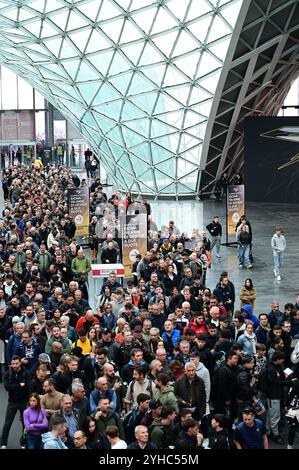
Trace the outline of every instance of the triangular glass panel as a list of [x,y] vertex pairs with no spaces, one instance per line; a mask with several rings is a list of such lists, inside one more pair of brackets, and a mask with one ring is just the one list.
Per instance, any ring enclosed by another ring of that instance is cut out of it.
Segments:
[[241,2],[237,2],[229,3],[225,2],[227,3],[222,9],[221,7],[220,13],[226,20],[230,25],[233,29],[237,21],[239,15],[241,4]]
[[94,55],[91,55],[87,56],[87,57],[89,61],[94,67],[98,69],[100,73],[104,76],[106,76],[112,60],[113,56],[116,53],[113,49],[112,51],[102,52],[98,54]]
[[103,2],[102,2],[99,15],[97,19],[98,22],[100,22],[108,19],[117,17],[117,16],[121,15],[121,11],[111,2],[109,1],[105,1]]
[[[62,9],[62,3],[57,0],[53,0],[49,1],[51,2],[47,1],[46,8],[46,12],[50,12],[56,10]],[[35,8],[35,4],[40,2],[33,2],[29,5],[34,8]],[[41,11],[38,7],[38,5],[36,5],[36,7],[37,11]],[[64,10],[64,11],[68,11],[65,7]]]
[[171,157],[174,155],[166,150],[165,150],[158,145],[155,145],[153,142],[151,146],[151,147],[153,162],[156,166],[157,165],[166,160],[173,159],[169,157]]
[[36,12],[35,14],[34,10],[27,10],[24,8],[20,8],[19,11],[19,22],[21,22],[27,20],[31,18],[35,18],[36,16]]
[[172,29],[173,28],[178,26],[178,23],[161,5],[159,9],[158,8],[158,13],[155,19],[155,21],[152,29],[151,30],[151,35],[154,34],[159,33],[163,31]]
[[130,148],[139,144],[140,143],[144,142],[144,137],[134,132],[130,129],[126,128],[123,124],[122,127],[122,132],[125,143],[127,148]]
[[204,52],[201,57],[198,71],[197,76],[202,76],[206,74],[211,72],[216,69],[221,68],[221,63],[220,63],[210,54],[208,52]]
[[78,49],[82,52],[84,51],[88,41],[90,34],[90,29],[78,32],[74,32],[69,33],[69,36]]
[[85,100],[88,104],[92,101],[97,92],[99,88],[99,83],[85,82],[87,83],[78,83],[78,85],[77,85]]
[[56,25],[63,31],[65,31],[68,17],[68,13],[65,11],[60,12],[60,13],[49,16],[48,19]]
[[123,18],[116,20],[107,24],[100,24],[99,26],[101,30],[103,30],[107,37],[109,38],[116,43],[118,43],[121,31],[123,26],[124,20]]
[[151,65],[155,63],[164,61],[164,57],[158,51],[158,50],[149,43],[147,43],[143,52],[142,56],[140,60],[139,65]]
[[129,19],[126,19],[125,22],[120,41],[118,42],[123,43],[127,43],[129,42],[138,40],[142,38],[143,36],[142,34]]
[[201,86],[208,90],[209,90],[210,93],[214,93],[216,90],[218,83],[220,74],[220,70],[215,71],[217,72],[212,73],[207,77],[200,78],[198,81],[199,82]]
[[125,95],[127,91],[132,75],[132,72],[128,72],[130,73],[126,73],[116,76],[112,77],[108,80],[115,86],[115,88],[119,90],[122,95]]
[[175,59],[173,62],[176,66],[193,80],[195,74],[198,66],[198,62],[201,54],[201,52],[195,52],[195,53]]
[[36,18],[36,21],[29,23],[28,23],[25,25],[23,25],[23,28],[26,28],[27,31],[32,34],[38,37],[40,36],[42,21]]
[[131,101],[137,105],[140,109],[146,112],[151,115],[153,111],[156,98],[156,93],[147,93],[143,95],[138,95],[132,96],[130,97],[130,101]]
[[101,106],[97,106],[97,111],[106,115],[118,121],[119,120],[121,109],[122,111],[123,101],[121,100],[116,101],[107,102]]
[[159,120],[155,120],[157,119],[153,120],[151,128],[151,138],[154,138],[165,135],[169,135],[168,134],[176,131],[177,130],[171,127],[170,127]]
[[170,57],[171,51],[172,51],[174,47],[175,41],[178,35],[178,31],[174,31],[174,32],[167,33],[162,35],[158,37],[152,38],[153,41],[162,52],[167,58]]
[[46,19],[42,21],[42,27],[40,35],[41,38],[46,38],[52,36],[58,36],[59,32],[58,32],[57,28],[55,28],[54,24],[52,24],[48,22],[50,20]]
[[194,40],[191,35],[186,32],[183,30],[180,35],[174,50],[173,55],[174,56],[178,56],[189,52],[195,50],[199,50],[200,46],[197,41]]
[[72,47],[72,43],[71,42],[70,44],[66,38],[63,41],[62,46],[59,57],[60,59],[64,59],[72,57],[76,57],[78,54],[78,52]]
[[147,119],[135,119],[137,120],[126,121],[122,123],[126,125],[126,126],[130,128],[134,131],[145,136],[145,138],[148,138],[149,134],[149,120]]
[[79,72],[77,76],[77,80],[80,81],[85,81],[99,79],[99,75],[93,70],[91,66],[89,66],[86,62],[82,61],[80,67]]
[[142,42],[143,43],[139,43],[128,45],[129,46],[124,45],[122,46],[122,50],[123,52],[130,61],[135,65],[138,63],[141,53],[144,47],[144,43]]
[[[190,85],[186,85],[188,86],[174,87],[167,89],[167,93],[173,97],[178,101],[179,101],[184,107],[186,103],[190,94]],[[176,107],[177,108],[180,106],[177,102]]]
[[227,54],[227,53],[231,39],[230,37],[226,38],[223,38],[221,41],[214,45],[208,45],[210,51],[214,54],[222,61],[224,61]]
[[203,18],[199,18],[195,23],[191,24],[188,25],[188,28],[198,40],[202,43],[203,43],[207,42],[207,38],[211,24],[211,22],[213,17],[212,15]]
[[67,25],[67,31],[73,30],[76,29],[87,26],[89,23],[88,21],[83,18],[83,16],[81,16],[74,10],[72,10],[70,14],[69,19]]
[[176,85],[183,84],[188,82],[188,79],[180,73],[180,72],[170,65],[168,65],[166,73],[164,79],[163,83],[163,87],[171,87]]
[[67,72],[74,81],[78,72],[81,61],[78,59],[74,59],[72,60],[65,61],[63,62],[67,71]]
[[62,41],[63,40],[59,37],[53,39],[44,41],[45,46],[47,47],[52,54],[56,57],[58,57]]
[[81,121],[90,127],[96,130],[98,130],[98,126],[96,121],[92,114],[93,113],[88,112],[82,117]]
[[155,16],[157,12],[156,8],[151,8],[141,11],[132,13],[132,18],[145,33],[148,34],[150,30]]
[[[41,13],[44,11],[45,3],[46,3],[45,0],[35,0],[31,2],[30,3],[30,9],[33,9],[38,12]],[[60,3],[60,7],[61,9],[61,5]]]
[[139,74],[135,72],[131,83],[130,86],[128,94],[129,96],[140,93],[145,93],[149,91],[153,91],[154,87],[154,85],[147,81],[147,79],[143,77]]
[[101,3],[97,0],[89,0],[88,2],[83,4],[79,4],[76,8],[77,8],[82,12],[89,18],[93,21],[95,21],[97,17],[100,4]]
[[109,76],[123,72],[127,71],[131,69],[131,67],[128,61],[124,58],[120,52],[116,52],[116,53],[113,58],[110,69],[109,70]]
[[182,22],[184,21],[186,17],[186,13],[188,5],[189,2],[183,2],[182,4],[182,0],[171,0],[173,1],[167,3],[166,6],[166,8],[172,12],[178,20]]
[[111,43],[105,38],[103,34],[102,34],[96,30],[93,30],[91,37],[89,39],[87,47],[85,51],[85,53],[90,53],[99,51],[103,49],[107,49],[111,47]]
[[166,68],[166,64],[161,64],[163,65],[156,65],[152,67],[144,67],[140,70],[142,70],[142,74],[146,75],[150,80],[160,87],[164,78]]
[[145,113],[128,100],[126,100],[123,107],[121,116],[121,120],[127,120],[135,118],[140,118],[145,117]]
[[190,7],[188,11],[188,14],[186,19],[187,21],[192,20],[197,17],[202,16],[210,11],[213,11],[211,6],[204,0],[192,0]]
[[213,41],[219,38],[229,34],[230,36],[232,33],[232,28],[231,28],[223,21],[219,15],[216,15],[214,19],[213,25],[210,31],[208,39],[209,42]]
[[118,99],[120,98],[120,94],[110,85],[106,83],[103,83],[97,94],[93,100],[92,106],[94,107],[101,106],[104,102],[104,104],[112,100]]

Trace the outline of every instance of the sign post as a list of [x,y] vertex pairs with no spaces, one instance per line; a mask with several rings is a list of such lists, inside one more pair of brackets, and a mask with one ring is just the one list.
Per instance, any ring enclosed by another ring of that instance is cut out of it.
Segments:
[[80,188],[70,188],[68,191],[68,200],[69,214],[73,219],[76,225],[76,231],[75,236],[83,238],[89,236],[89,190],[87,186]]
[[147,213],[137,213],[130,215],[126,214],[124,221],[122,233],[123,243],[122,242],[123,251],[122,258],[125,271],[124,278],[132,278],[132,264],[136,261],[136,257],[139,253],[143,257],[147,250]]
[[236,236],[236,226],[239,221],[241,217],[245,212],[245,202],[244,185],[233,185],[227,187],[226,208],[226,242],[224,245],[228,246],[236,244],[236,241],[230,242],[229,239],[230,236]]

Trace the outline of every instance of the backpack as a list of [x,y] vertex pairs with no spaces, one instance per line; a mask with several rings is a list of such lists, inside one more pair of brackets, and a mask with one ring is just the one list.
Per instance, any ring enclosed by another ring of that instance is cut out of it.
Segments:
[[[150,379],[148,379],[149,382],[146,388],[146,391],[150,393],[150,398],[154,397],[153,396],[153,381]],[[134,386],[136,382],[137,381],[133,379],[129,386],[128,391],[131,395],[132,396],[133,396]]]

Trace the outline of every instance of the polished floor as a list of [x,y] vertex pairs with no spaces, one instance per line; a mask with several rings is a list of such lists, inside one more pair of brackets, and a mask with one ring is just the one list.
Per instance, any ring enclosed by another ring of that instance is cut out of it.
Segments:
[[[280,303],[282,310],[285,302],[294,302],[296,294],[299,289],[298,279],[299,243],[298,231],[299,223],[299,205],[251,203],[246,205],[246,214],[252,225],[253,235],[254,268],[249,271],[239,268],[236,253],[236,246],[221,246],[221,260],[213,256],[212,270],[208,275],[207,284],[210,288],[214,288],[222,271],[228,271],[229,277],[236,287],[236,297],[246,277],[251,277],[257,290],[257,299],[255,305],[255,313],[269,312],[271,303],[274,299]],[[173,219],[180,230],[191,234],[193,228],[203,229],[215,215],[219,215],[225,234],[225,203],[210,201],[203,202],[197,201],[169,201],[165,202],[151,202],[152,210],[152,218],[159,228]],[[272,253],[270,245],[271,237],[277,224],[283,228],[287,243],[284,266],[282,270],[282,279],[280,283],[274,278]],[[15,418],[9,441],[9,448],[19,448],[20,422]],[[7,395],[0,383],[0,430],[2,427],[4,418]],[[94,304],[96,296],[99,291],[99,282],[90,279],[90,293],[91,303]],[[237,309],[239,305],[237,297],[235,306]],[[271,447],[279,447],[271,443]],[[1,195],[0,206],[3,204]],[[297,443],[295,448],[299,448]]]

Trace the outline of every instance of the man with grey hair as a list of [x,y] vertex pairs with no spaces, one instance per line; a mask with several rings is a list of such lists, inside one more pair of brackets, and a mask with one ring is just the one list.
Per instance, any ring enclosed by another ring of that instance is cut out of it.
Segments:
[[68,332],[67,336],[69,340],[70,340],[72,344],[76,341],[77,341],[78,337],[77,333],[74,327],[70,326],[69,324],[70,320],[68,316],[64,315],[60,317],[60,324],[61,328],[67,328],[67,332]]
[[139,425],[135,427],[135,433],[136,441],[128,446],[128,449],[139,450],[144,450],[157,449],[157,446],[153,443],[149,442],[149,434],[147,426]]
[[183,408],[188,408],[191,410],[193,418],[199,420],[206,414],[206,393],[204,381],[196,375],[196,365],[191,362],[187,362],[185,365],[185,375],[175,381],[174,386],[174,392],[178,400],[179,406]]
[[91,413],[89,401],[86,397],[85,394],[85,390],[83,384],[79,382],[75,381],[74,380],[71,386],[72,396],[71,394],[73,409],[74,409],[78,411],[80,416],[80,421],[90,415]]
[[25,329],[25,324],[21,321],[16,323],[15,330],[14,334],[10,337],[7,346],[7,350],[6,355],[7,353],[6,362],[9,364],[11,362],[12,358],[15,354],[16,349],[19,344],[21,343],[22,339],[22,335]]
[[70,395],[64,394],[61,400],[60,407],[60,411],[54,414],[55,417],[60,417],[64,418],[67,424],[68,431],[69,435],[73,438],[74,433],[79,429],[79,425],[80,417],[79,412],[75,409],[73,408],[73,404],[72,399]]

